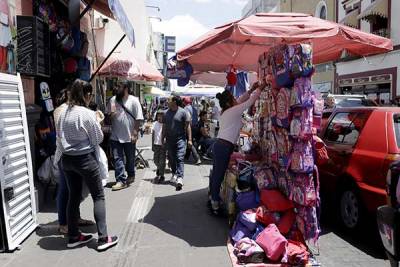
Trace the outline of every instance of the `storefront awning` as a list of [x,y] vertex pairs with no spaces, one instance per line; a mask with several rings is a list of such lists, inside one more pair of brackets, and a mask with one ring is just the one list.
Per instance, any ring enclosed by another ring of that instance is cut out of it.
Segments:
[[369,17],[374,16],[380,16],[386,18],[388,18],[388,0],[376,0],[370,4],[365,10],[360,13],[357,18],[360,19],[369,20]]
[[[97,0],[92,4],[92,8],[102,14],[108,17],[113,18],[115,17],[109,7],[108,2],[107,0]],[[91,0],[83,0],[83,2],[87,5],[91,3]]]
[[344,25],[356,28],[358,28],[359,20],[357,17],[358,17],[359,13],[359,9],[355,9],[347,14],[340,22],[340,24],[344,24]]
[[91,4],[91,7],[102,14],[106,16],[117,20],[120,26],[130,41],[131,45],[135,45],[135,36],[133,27],[122,5],[119,0],[82,0],[87,5]]

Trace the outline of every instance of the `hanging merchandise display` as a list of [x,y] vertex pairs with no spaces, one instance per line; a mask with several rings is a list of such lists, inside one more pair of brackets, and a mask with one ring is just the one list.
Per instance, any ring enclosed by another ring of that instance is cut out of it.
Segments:
[[[294,45],[278,45],[259,56],[259,80],[267,84],[256,104],[252,136],[252,147],[247,153],[252,154],[259,153],[263,156],[250,162],[231,157],[231,164],[227,172],[221,193],[221,198],[225,203],[233,227],[230,233],[232,242],[228,245],[238,263],[249,263],[249,257],[245,257],[236,249],[244,244],[257,251],[256,246],[250,242],[254,242],[265,251],[265,262],[286,264],[296,262],[301,266],[311,262],[316,263],[311,250],[317,248],[320,231],[319,216],[320,203],[318,170],[316,164],[317,159],[324,160],[323,146],[317,145],[318,139],[314,138],[319,128],[320,120],[312,121],[320,116],[323,100],[311,88],[311,77],[314,72],[312,61],[312,46],[308,44],[298,44]],[[236,216],[237,211],[241,212]]]
[[48,112],[52,112],[54,110],[53,101],[51,97],[50,89],[48,84],[45,82],[41,82],[40,85],[41,98],[43,102],[44,109]]

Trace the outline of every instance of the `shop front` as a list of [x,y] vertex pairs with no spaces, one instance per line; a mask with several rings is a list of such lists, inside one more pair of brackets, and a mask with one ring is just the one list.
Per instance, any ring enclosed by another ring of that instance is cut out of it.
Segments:
[[397,66],[392,68],[382,69],[373,71],[356,73],[342,75],[338,76],[338,89],[340,94],[349,94],[364,95],[368,98],[372,100],[378,100],[377,104],[383,105],[387,105],[391,104],[393,100],[397,98]]

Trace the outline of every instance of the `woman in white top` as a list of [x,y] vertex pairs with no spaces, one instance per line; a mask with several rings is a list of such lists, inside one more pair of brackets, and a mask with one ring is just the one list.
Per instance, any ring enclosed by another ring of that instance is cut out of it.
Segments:
[[229,163],[230,157],[239,138],[240,130],[243,126],[241,117],[244,111],[251,107],[260,96],[261,90],[264,86],[263,84],[254,83],[249,91],[237,99],[227,90],[222,93],[218,93],[216,96],[222,109],[219,121],[220,128],[217,140],[214,145],[213,152],[214,154],[213,159],[213,170],[210,179],[211,207],[213,214],[218,215],[219,211],[220,189],[225,173]]

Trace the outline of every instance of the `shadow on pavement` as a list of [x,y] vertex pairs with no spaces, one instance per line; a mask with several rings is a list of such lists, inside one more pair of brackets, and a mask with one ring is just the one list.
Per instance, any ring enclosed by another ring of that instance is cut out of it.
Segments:
[[380,259],[386,259],[386,255],[379,234],[378,229],[374,215],[370,215],[367,217],[369,221],[362,225],[360,229],[350,231],[341,226],[336,217],[335,219],[335,212],[330,213],[332,214],[327,214],[323,212],[321,220],[322,236],[332,232],[353,246],[367,254],[372,257]]
[[226,242],[228,229],[227,220],[219,218],[212,217],[209,212],[206,203],[207,189],[197,190],[198,191],[185,192],[174,195],[163,197],[156,197],[155,202],[149,213],[144,219],[144,223],[150,224],[158,228],[167,233],[183,240],[191,246],[198,247],[206,247],[225,246]]

